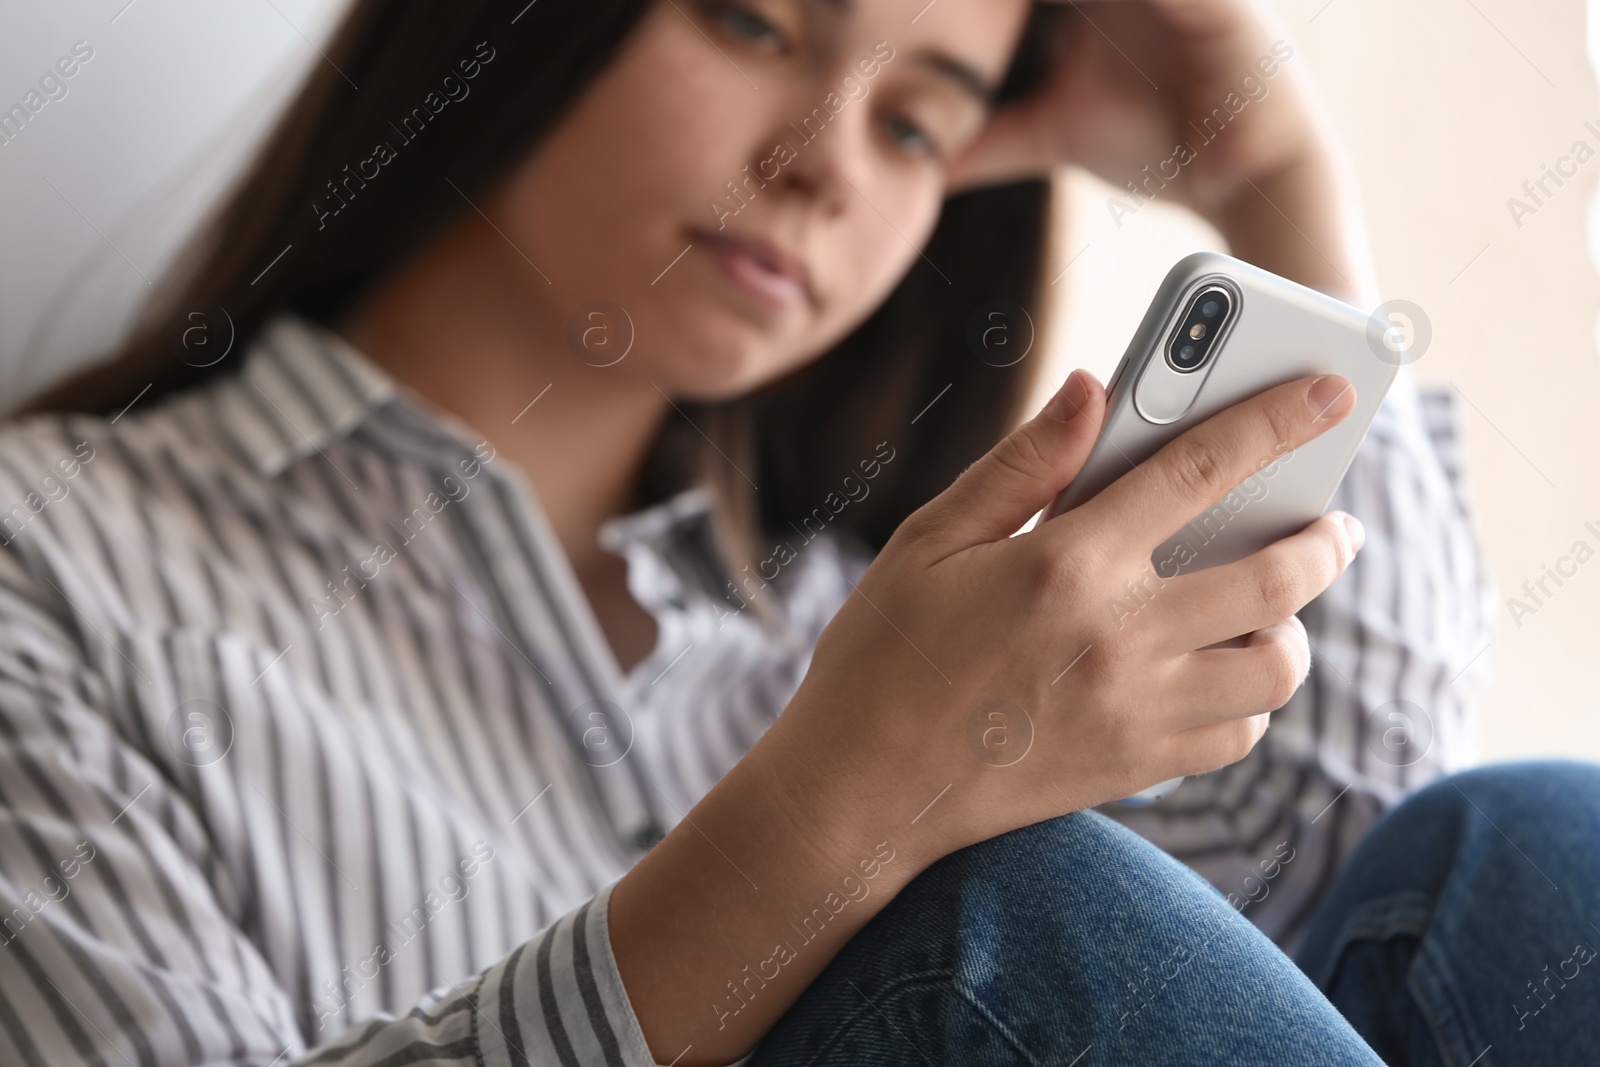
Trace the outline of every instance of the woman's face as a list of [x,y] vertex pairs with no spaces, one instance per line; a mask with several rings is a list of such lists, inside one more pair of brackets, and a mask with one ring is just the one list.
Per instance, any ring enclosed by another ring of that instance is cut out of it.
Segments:
[[496,197],[492,214],[511,242],[550,279],[550,285],[529,273],[531,291],[587,362],[606,363],[626,340],[628,327],[614,311],[595,313],[599,300],[623,309],[634,334],[627,356],[609,369],[659,386],[669,396],[708,401],[740,395],[825,352],[876,309],[908,269],[934,270],[919,258],[944,198],[946,162],[976,135],[988,114],[983,94],[999,85],[1028,12],[1028,0],[664,0],[650,9],[613,61]]

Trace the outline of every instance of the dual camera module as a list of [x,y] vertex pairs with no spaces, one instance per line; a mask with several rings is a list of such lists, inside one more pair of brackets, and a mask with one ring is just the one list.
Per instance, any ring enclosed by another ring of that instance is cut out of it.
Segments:
[[1227,290],[1219,286],[1208,286],[1199,291],[1191,300],[1167,348],[1166,358],[1171,368],[1183,373],[1195,371],[1204,365],[1209,358],[1233,308],[1233,298]]

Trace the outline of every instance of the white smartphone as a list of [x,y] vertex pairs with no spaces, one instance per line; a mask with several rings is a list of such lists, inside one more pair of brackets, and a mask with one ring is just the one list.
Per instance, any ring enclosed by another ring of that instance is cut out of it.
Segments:
[[[1151,561],[1160,579],[1237,560],[1295,532],[1323,514],[1403,361],[1389,343],[1388,322],[1332,297],[1226,255],[1202,251],[1180,260],[1166,276],[1108,385],[1107,411],[1101,433],[1078,477],[1042,512],[1041,523],[1089,499],[1191,426],[1267,388],[1308,375],[1335,372],[1352,381],[1357,407],[1341,423],[1295,450],[1282,447],[1261,458],[1256,470],[1213,507],[1194,517],[1153,552]],[[1150,804],[1171,794],[1183,780],[1179,777],[1124,799],[1123,803]],[[1126,610],[1134,612],[1143,603],[1135,597]]]

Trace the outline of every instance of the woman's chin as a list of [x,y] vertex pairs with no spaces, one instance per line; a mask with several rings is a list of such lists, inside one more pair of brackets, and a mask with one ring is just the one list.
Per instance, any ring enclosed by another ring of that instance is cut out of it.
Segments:
[[740,318],[708,315],[698,323],[685,323],[672,343],[659,345],[652,354],[655,364],[651,378],[672,395],[698,402],[719,402],[742,396],[788,373],[806,360],[795,353],[808,350],[788,339],[778,340],[771,332]]
[[682,356],[663,368],[656,382],[674,398],[699,403],[712,403],[728,401],[752,392],[787,372],[793,366],[768,345],[716,342],[686,343],[676,349]]

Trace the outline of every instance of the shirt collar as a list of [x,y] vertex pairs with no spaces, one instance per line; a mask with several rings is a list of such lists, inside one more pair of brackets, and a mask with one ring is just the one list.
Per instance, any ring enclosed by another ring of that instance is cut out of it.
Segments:
[[601,523],[597,536],[599,545],[610,552],[621,553],[628,542],[646,542],[658,545],[662,538],[691,523],[698,521],[710,511],[714,496],[707,487],[696,485],[682,490],[667,499],[626,514],[612,517]]
[[[243,402],[229,405],[223,424],[263,477],[276,477],[297,461],[320,451],[380,417],[401,431],[380,434],[387,447],[403,448],[425,460],[453,462],[459,456],[472,453],[481,438],[460,420],[430,405],[336,333],[293,313],[281,312],[265,324],[245,354],[239,373]],[[604,521],[598,533],[600,546],[618,552],[629,541],[655,542],[709,512],[714,498],[708,487],[687,487],[665,500]]]
[[263,477],[276,477],[296,462],[349,435],[380,411],[404,412],[408,426],[422,438],[417,444],[438,453],[442,445],[470,452],[476,439],[468,428],[444,412],[436,411],[336,333],[288,311],[271,318],[262,328],[244,355],[239,373],[240,402],[230,406],[223,424]]

